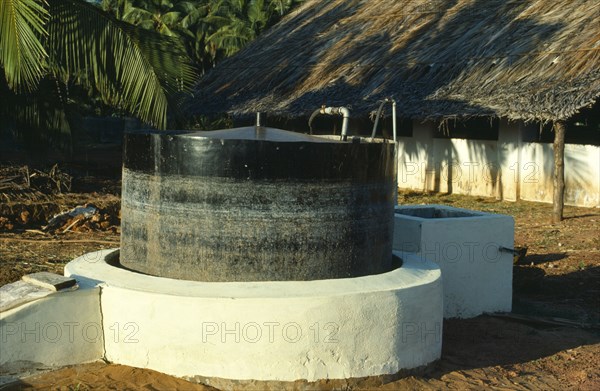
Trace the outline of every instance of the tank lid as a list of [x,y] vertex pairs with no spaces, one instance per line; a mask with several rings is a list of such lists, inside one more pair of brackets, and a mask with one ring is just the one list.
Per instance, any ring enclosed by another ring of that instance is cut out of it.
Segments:
[[259,126],[250,126],[248,127],[242,127],[238,128],[209,131],[199,131],[185,134],[180,136],[186,137],[215,139],[254,140],[258,140],[278,142],[302,142],[325,143],[342,143],[342,141],[310,135],[274,128]]

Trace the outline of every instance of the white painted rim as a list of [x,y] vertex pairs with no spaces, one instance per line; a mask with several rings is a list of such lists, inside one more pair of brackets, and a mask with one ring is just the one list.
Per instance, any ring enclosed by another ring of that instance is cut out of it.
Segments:
[[393,252],[403,259],[403,266],[386,273],[361,277],[306,281],[270,281],[248,282],[207,282],[182,280],[145,275],[110,265],[107,261],[118,254],[119,249],[110,249],[85,254],[65,265],[65,276],[74,277],[82,284],[92,286],[103,284],[135,291],[158,293],[188,297],[227,298],[257,298],[262,297],[269,298],[338,296],[359,293],[378,292],[390,290],[407,289],[432,283],[440,278],[440,269],[436,264],[421,257]]

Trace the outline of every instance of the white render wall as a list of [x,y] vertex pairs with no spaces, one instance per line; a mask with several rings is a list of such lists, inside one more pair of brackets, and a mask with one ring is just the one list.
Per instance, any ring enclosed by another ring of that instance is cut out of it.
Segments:
[[[581,145],[565,144],[565,199],[567,204],[583,206],[591,206],[600,207],[600,147],[588,145]],[[521,160],[527,169],[523,179],[524,185],[521,189],[521,199],[531,201],[541,201],[551,203],[553,191],[553,148],[552,144],[542,143],[522,143]]]
[[104,356],[103,343],[103,328],[100,310],[100,288],[81,288],[70,292],[57,292],[45,297],[0,313],[0,367],[10,367],[16,365],[24,369],[38,366],[57,367],[99,360]]
[[[499,251],[500,247],[512,249],[514,244],[514,219],[510,216],[486,213],[440,205],[396,206],[393,248],[402,254],[407,253],[414,253],[418,256],[435,262],[439,265],[442,272],[444,299],[444,318],[471,318],[486,312],[510,312],[512,307],[512,280],[513,254]],[[448,217],[429,218],[432,211]],[[452,217],[456,215],[463,217]]]
[[312,281],[204,283],[146,276],[108,265],[104,260],[112,251],[106,250],[82,256],[65,266],[65,274],[85,283],[96,281],[102,288],[101,302],[105,335],[106,359],[112,362],[155,370],[180,377],[209,377],[239,380],[260,380],[283,381],[356,378],[391,374],[428,364],[440,358],[441,352],[443,311],[441,273],[437,265],[421,258],[405,254],[403,266],[390,272],[372,276],[344,279]]
[[[441,139],[433,138],[438,128],[432,123],[414,122],[413,137],[400,137],[398,145],[399,156],[398,175],[398,187],[402,189],[443,192],[479,196],[489,196],[511,201],[518,199],[552,203],[553,144],[520,142],[520,122],[509,122],[501,120],[498,141],[457,139]],[[600,207],[600,146],[565,144],[565,204],[588,207]]]

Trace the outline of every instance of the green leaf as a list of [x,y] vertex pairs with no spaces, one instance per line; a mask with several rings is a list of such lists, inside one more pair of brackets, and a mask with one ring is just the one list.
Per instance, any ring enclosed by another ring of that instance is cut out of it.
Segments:
[[101,11],[97,7],[78,0],[50,0],[50,20],[48,25],[49,45],[53,50],[49,53],[51,65],[58,70],[61,77],[76,76],[78,82],[95,87],[105,102],[123,108],[137,116],[143,121],[159,128],[166,128],[168,108],[176,108],[184,93],[189,92],[196,78],[195,70],[190,64],[184,48],[179,41],[151,31],[141,30],[127,23],[120,21]]
[[10,88],[16,91],[32,91],[45,73],[45,61],[47,54],[40,40],[47,34],[46,25],[49,16],[46,7],[47,3],[42,0],[0,0],[0,65],[4,70],[6,80]]

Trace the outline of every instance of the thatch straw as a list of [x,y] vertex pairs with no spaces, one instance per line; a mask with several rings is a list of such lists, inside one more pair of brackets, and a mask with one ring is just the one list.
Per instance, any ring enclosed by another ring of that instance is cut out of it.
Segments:
[[294,117],[307,114],[323,104],[351,106],[353,115],[366,114],[374,109],[378,100],[388,97],[397,99],[399,114],[410,118],[433,119],[489,115],[528,120],[554,120],[568,118],[583,107],[592,104],[600,95],[600,2],[593,0],[416,0],[409,1],[383,0],[308,0],[305,4],[237,55],[223,62],[199,84],[193,108],[196,113],[229,112],[235,114],[245,114],[259,111]]

